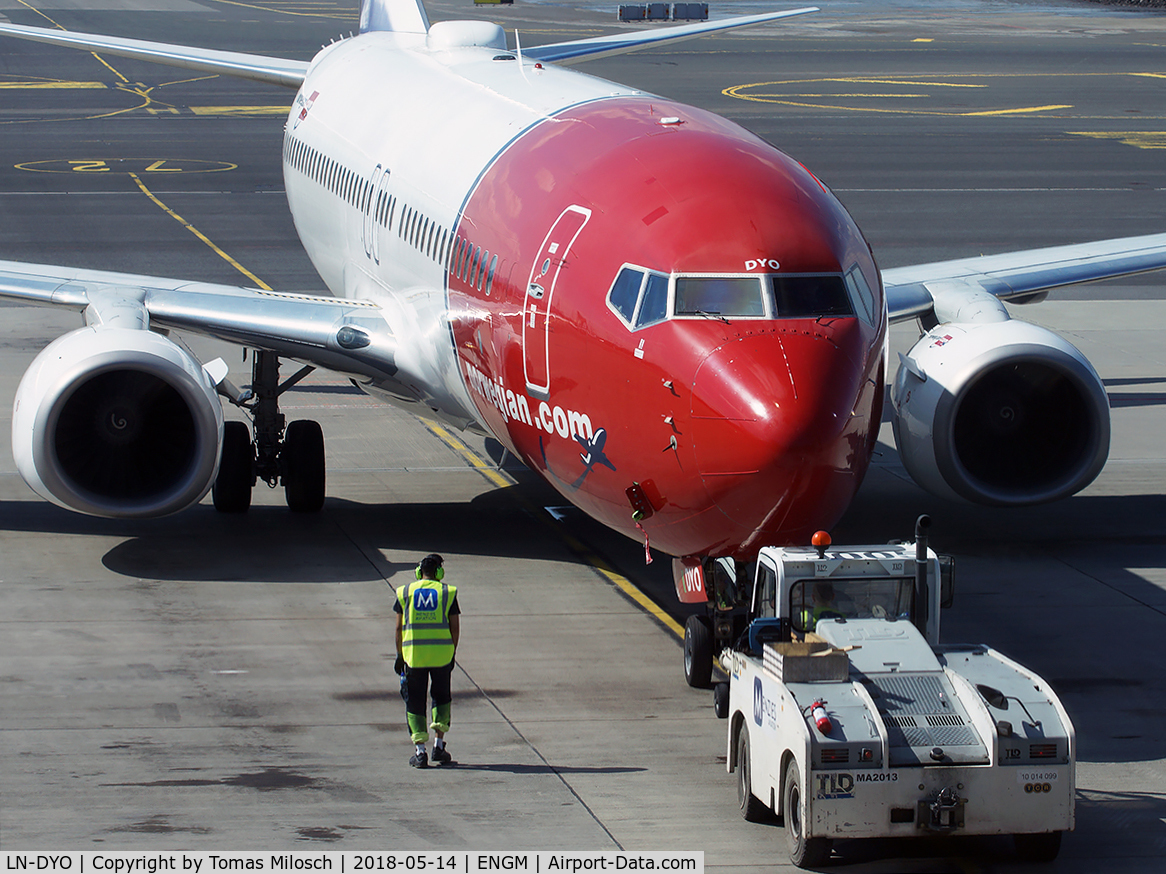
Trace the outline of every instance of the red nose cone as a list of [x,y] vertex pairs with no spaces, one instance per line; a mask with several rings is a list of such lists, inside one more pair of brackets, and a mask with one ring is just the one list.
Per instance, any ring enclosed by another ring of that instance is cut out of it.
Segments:
[[807,527],[809,532],[834,523],[855,489],[853,465],[855,429],[851,420],[862,382],[858,358],[847,350],[847,339],[857,331],[823,327],[814,322],[791,322],[779,329],[741,337],[709,353],[697,372],[693,388],[692,419],[693,441],[699,471],[710,499],[727,518],[743,528],[743,538],[760,541],[788,531],[791,524]]

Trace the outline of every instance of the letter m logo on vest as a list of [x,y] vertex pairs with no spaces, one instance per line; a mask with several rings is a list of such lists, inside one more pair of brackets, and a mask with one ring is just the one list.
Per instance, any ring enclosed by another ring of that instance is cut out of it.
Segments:
[[402,655],[411,668],[427,668],[448,665],[454,657],[454,648],[449,621],[449,611],[456,598],[456,587],[445,583],[426,585],[419,582],[401,588],[398,592],[398,601],[403,612]]

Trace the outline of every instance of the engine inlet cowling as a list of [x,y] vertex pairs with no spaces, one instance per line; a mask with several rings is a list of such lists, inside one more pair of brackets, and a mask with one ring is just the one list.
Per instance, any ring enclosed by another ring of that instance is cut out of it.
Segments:
[[1073,345],[1048,330],[1020,320],[979,324],[937,326],[922,338],[904,358],[892,391],[895,439],[905,466],[917,483],[934,493],[989,505],[1015,506],[1056,500],[1076,493],[1095,479],[1107,459],[1110,437],[1109,406],[1103,384],[1091,365]]
[[151,517],[176,512],[203,498],[217,473],[223,423],[221,406],[210,378],[190,354],[164,336],[145,330],[89,327],[66,334],[44,349],[26,372],[17,391],[13,419],[13,452],[20,474],[35,492],[67,509],[108,517]]

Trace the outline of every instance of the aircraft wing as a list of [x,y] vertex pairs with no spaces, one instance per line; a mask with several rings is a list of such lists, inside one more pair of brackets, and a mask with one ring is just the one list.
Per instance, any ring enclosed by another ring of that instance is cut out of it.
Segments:
[[[222,74],[295,88],[302,84],[310,62],[115,37],[0,23],[0,34],[55,45],[96,51],[198,71]],[[659,30],[624,33],[535,47],[524,51],[524,55],[534,60],[566,65],[628,52],[662,43],[681,41],[724,30],[753,25],[818,11],[817,6],[683,25]]]
[[57,306],[85,313],[88,320],[102,322],[128,305],[135,313],[144,309],[150,327],[170,328],[211,337],[319,365],[343,373],[383,377],[395,374],[393,338],[378,305],[368,301],[287,293],[128,274],[6,261],[0,261],[0,297],[36,305]]
[[222,74],[294,88],[298,88],[302,83],[309,65],[308,61],[301,61],[225,51],[181,46],[156,42],[0,23],[0,34],[60,46],[84,49],[198,71]]
[[933,308],[937,294],[950,289],[965,293],[985,292],[1002,300],[1032,297],[1063,286],[1141,273],[1166,268],[1166,233],[1046,248],[889,269],[882,272],[890,319],[900,321],[925,314]]
[[668,42],[677,42],[724,30],[748,26],[819,11],[818,7],[807,7],[797,9],[703,22],[649,31],[638,31],[539,46],[521,50],[523,56],[534,60],[569,65],[582,61],[601,58],[624,53]]

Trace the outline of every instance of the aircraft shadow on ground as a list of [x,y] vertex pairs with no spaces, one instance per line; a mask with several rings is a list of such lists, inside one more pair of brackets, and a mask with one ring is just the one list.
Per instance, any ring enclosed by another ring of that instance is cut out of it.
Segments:
[[[525,482],[483,493],[472,501],[393,504],[363,503],[330,497],[322,514],[304,517],[279,506],[257,506],[244,516],[223,515],[204,504],[175,516],[156,520],[105,520],[77,515],[40,501],[0,502],[0,530],[54,533],[119,539],[101,560],[109,571],[137,579],[250,583],[372,583],[411,571],[418,557],[430,552],[584,563],[554,531],[560,525],[605,557],[675,616],[685,615],[672,590],[670,562],[661,554],[650,568],[643,564],[643,544],[628,540],[575,511],[559,524],[541,509],[562,499],[543,483]],[[1162,589],[1130,568],[1166,568],[1166,534],[1159,525],[1166,516],[1165,495],[1081,495],[1052,505],[1006,510],[963,505],[931,497],[892,469],[873,470],[848,513],[834,529],[836,543],[875,543],[912,536],[915,516],[925,511],[933,515],[932,541],[937,550],[969,558],[1057,559],[1071,550],[1096,562],[1116,556],[1097,581],[1113,590],[1114,605],[1136,608],[1142,627],[1163,609]],[[945,621],[948,640],[965,637],[994,645],[1046,677],[1063,698],[1078,728],[1081,761],[1148,761],[1166,757],[1166,736],[1153,726],[1166,724],[1164,681],[1135,666],[1161,663],[1164,637],[1141,641],[1142,658],[1099,657],[1088,670],[1066,666],[1072,640],[1104,642],[1107,633],[1095,611],[1058,610],[1055,642],[1017,632],[1017,608],[1002,612],[985,607],[992,585],[968,576],[966,561],[958,575],[956,607]],[[1127,705],[1115,721],[1113,707],[1116,693]],[[1137,559],[1126,565],[1120,555],[1137,548]],[[401,552],[408,558],[392,560],[385,553]]]
[[[169,518],[145,520],[114,520],[83,516],[37,500],[0,502],[0,530],[120,539],[101,559],[106,569],[125,576],[170,581],[200,581],[324,583],[377,581],[414,567],[420,557],[431,552],[505,557],[520,556],[539,559],[576,560],[559,537],[548,536],[547,526],[555,523],[540,509],[555,493],[533,482],[493,490],[467,502],[368,504],[330,497],[321,514],[296,514],[281,506],[254,506],[245,514],[219,514],[206,502]],[[409,557],[399,562],[385,558],[385,551],[406,553]]]

